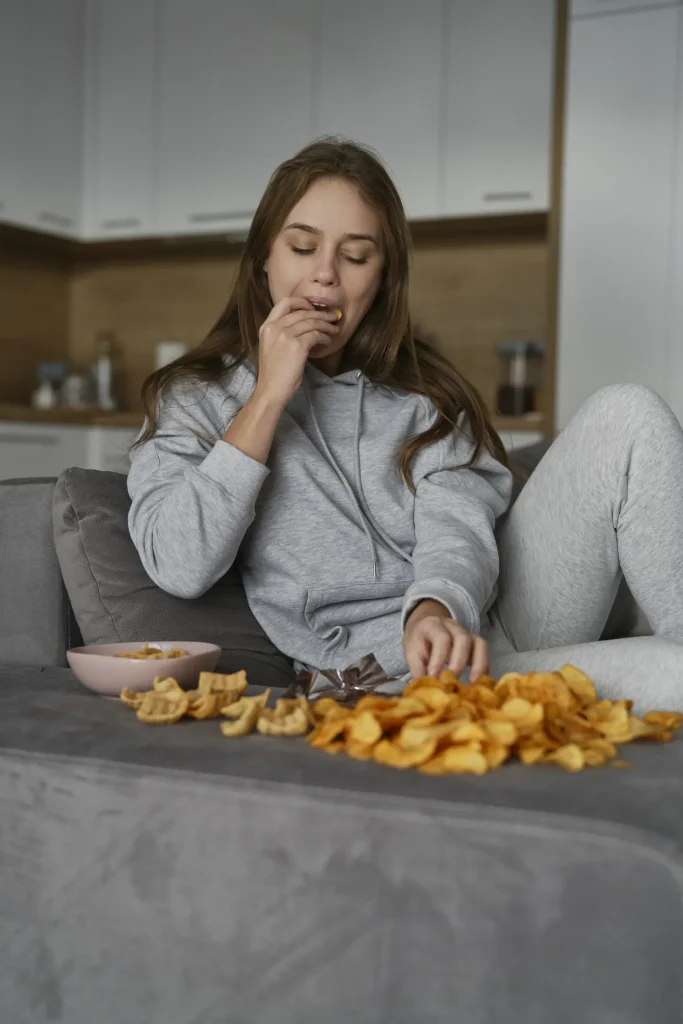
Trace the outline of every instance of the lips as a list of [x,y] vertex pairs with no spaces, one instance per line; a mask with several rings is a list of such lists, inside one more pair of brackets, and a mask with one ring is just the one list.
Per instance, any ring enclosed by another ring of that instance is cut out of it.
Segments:
[[315,309],[322,310],[330,309],[328,310],[335,311],[337,315],[337,322],[341,319],[343,315],[342,310],[331,301],[320,297],[316,297],[306,296],[307,302],[308,300]]

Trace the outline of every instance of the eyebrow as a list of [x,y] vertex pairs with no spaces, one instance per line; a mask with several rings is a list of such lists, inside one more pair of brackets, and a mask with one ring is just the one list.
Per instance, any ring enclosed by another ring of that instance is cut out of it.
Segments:
[[[377,239],[373,236],[369,234],[348,233],[344,236],[344,240],[359,241],[369,241],[379,249],[379,245]],[[312,226],[297,222],[295,222],[286,226],[284,230],[297,229],[319,236],[322,232],[318,229]]]

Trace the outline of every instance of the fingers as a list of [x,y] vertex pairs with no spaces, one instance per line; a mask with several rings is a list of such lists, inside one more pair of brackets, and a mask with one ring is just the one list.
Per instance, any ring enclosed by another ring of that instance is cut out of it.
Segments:
[[489,669],[488,654],[488,647],[486,642],[481,636],[473,636],[474,641],[469,679],[470,683],[475,682],[479,676],[488,674]]
[[435,677],[439,675],[443,669],[444,664],[448,662],[453,644],[453,636],[443,623],[439,623],[431,628],[427,635],[431,642],[431,647],[427,670],[427,675]]
[[404,651],[412,679],[425,674],[437,678],[442,672],[445,665],[459,677],[470,664],[469,682],[473,683],[482,675],[487,674],[489,668],[487,643],[482,637],[468,633],[461,625],[451,619],[434,619],[426,618],[412,629],[404,640]]
[[417,635],[413,635],[404,645],[404,652],[406,657],[406,661],[411,674],[411,678],[416,679],[427,674],[427,665],[429,657],[430,646],[425,636]]

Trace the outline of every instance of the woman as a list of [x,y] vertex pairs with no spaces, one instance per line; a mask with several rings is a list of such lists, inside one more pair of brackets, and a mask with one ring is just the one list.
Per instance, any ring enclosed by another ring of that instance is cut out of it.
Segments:
[[[383,166],[370,151],[349,142],[321,139],[275,170],[252,222],[233,291],[223,315],[201,345],[145,381],[146,426],[131,453],[129,528],[145,569],[158,586],[185,599],[203,595],[237,560],[250,606],[271,640],[301,668],[342,668],[371,651],[388,674],[402,680],[449,667],[473,680],[487,671],[550,669],[572,660],[609,693],[663,700],[683,709],[683,689],[671,677],[683,669],[683,433],[665,402],[646,388],[627,384],[603,389],[589,399],[554,443],[506,517],[513,483],[505,452],[478,392],[436,351],[413,336],[408,309],[408,229],[400,198]],[[598,642],[614,600],[622,571],[656,636]]]

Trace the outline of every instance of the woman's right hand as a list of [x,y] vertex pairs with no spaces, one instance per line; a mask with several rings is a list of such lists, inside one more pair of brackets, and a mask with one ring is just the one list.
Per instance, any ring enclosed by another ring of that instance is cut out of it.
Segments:
[[338,334],[339,328],[336,322],[336,313],[314,309],[306,299],[299,297],[287,297],[274,305],[259,331],[259,343],[258,374],[255,392],[284,407],[301,386],[306,362],[312,349],[318,344],[328,342]]

